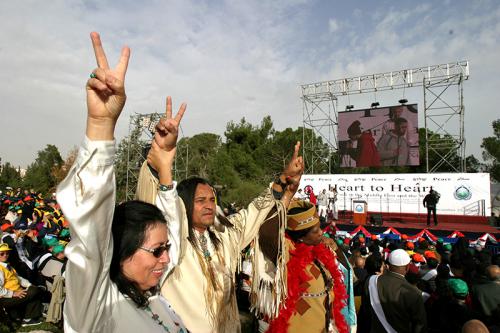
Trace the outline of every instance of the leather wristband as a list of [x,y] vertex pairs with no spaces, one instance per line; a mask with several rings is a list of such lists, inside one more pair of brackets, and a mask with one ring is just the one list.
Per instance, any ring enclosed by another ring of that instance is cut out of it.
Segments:
[[287,188],[287,183],[281,181],[280,177],[277,177],[274,182],[276,184],[280,186],[283,192],[284,190],[285,192],[286,186]]
[[168,191],[172,190],[174,186],[173,184],[167,185],[159,184],[158,188],[160,192],[161,191]]

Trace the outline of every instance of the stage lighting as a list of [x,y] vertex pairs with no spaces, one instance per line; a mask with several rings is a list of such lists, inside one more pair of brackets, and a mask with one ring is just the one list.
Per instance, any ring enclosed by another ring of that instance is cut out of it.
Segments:
[[402,98],[404,99],[400,99],[398,102],[403,105],[407,103],[408,101],[409,100]]
[[379,106],[381,104],[378,102],[373,102],[371,105],[372,108],[375,108]]
[[346,105],[345,109],[346,107],[346,110],[352,110],[354,107],[354,105]]

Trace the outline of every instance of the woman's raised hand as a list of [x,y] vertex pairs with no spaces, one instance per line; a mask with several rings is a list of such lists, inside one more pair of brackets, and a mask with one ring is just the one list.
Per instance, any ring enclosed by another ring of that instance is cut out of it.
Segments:
[[89,139],[94,140],[112,140],[114,137],[114,129],[118,118],[125,104],[126,98],[124,83],[130,55],[130,49],[126,46],[122,48],[121,55],[117,65],[114,69],[110,68],[98,33],[92,31],[91,38],[97,64],[97,68],[92,71],[91,77],[87,82],[86,88],[87,94],[87,106],[88,110],[86,134]]
[[162,149],[167,151],[171,150],[176,147],[176,142],[177,142],[179,126],[187,106],[186,103],[182,103],[179,110],[174,118],[172,118],[172,100],[170,96],[167,96],[166,103],[166,112],[165,117],[160,119],[160,120],[156,126],[156,130],[154,140],[158,146]]

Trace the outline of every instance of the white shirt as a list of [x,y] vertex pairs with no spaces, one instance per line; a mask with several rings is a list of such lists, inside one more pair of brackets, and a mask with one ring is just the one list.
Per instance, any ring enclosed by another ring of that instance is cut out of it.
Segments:
[[[66,300],[64,308],[64,332],[165,332],[164,328],[152,319],[152,314],[143,309],[138,308],[134,302],[120,292],[115,284],[110,280],[109,271],[113,250],[111,230],[116,194],[115,177],[113,163],[115,152],[115,141],[91,141],[86,138],[79,151],[76,161],[65,179],[58,187],[57,198],[65,215],[69,221],[72,238],[65,251],[68,261],[65,272],[66,290]],[[169,223],[169,237],[171,244],[170,256],[171,260],[166,273],[168,273],[178,261],[179,237],[179,222],[178,213],[175,207],[176,191],[160,191],[157,198],[157,206],[161,209]],[[171,308],[165,297],[158,295],[150,298],[149,307],[172,332],[180,332],[184,327],[180,319]],[[180,323],[177,327],[173,322]]]
[[298,199],[299,200],[305,200],[307,199],[307,195],[303,192],[296,192],[294,196],[294,198]]

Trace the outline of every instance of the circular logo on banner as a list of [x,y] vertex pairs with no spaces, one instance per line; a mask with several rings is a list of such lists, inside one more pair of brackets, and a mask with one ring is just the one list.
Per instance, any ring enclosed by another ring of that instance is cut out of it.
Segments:
[[310,185],[308,185],[304,187],[304,193],[308,195],[312,192],[313,192],[313,187]]
[[355,206],[355,211],[359,213],[362,213],[364,210],[364,205],[360,204],[359,204]]
[[467,186],[461,185],[454,191],[454,195],[455,199],[460,200],[468,200],[472,197],[472,193],[470,189]]

